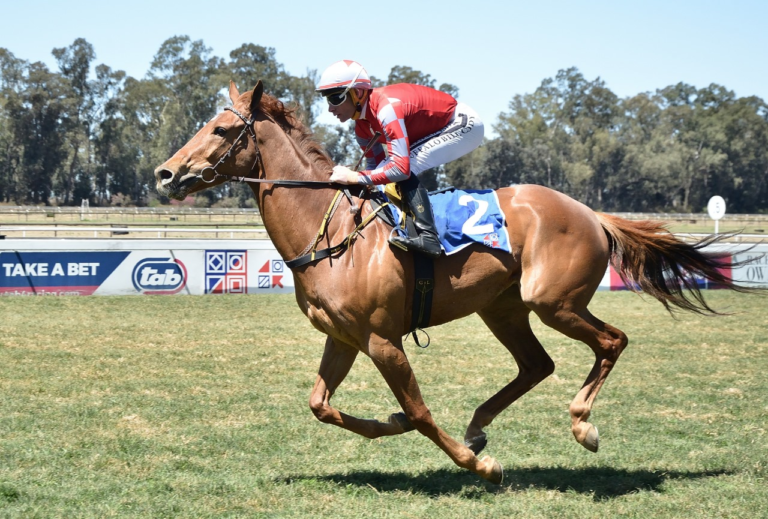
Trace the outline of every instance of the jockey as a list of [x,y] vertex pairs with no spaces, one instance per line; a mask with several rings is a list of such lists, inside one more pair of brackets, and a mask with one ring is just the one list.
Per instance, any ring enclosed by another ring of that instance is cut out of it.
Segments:
[[355,121],[356,140],[364,150],[377,131],[381,136],[366,154],[366,170],[358,172],[341,165],[335,165],[330,181],[346,184],[379,185],[394,182],[400,186],[404,201],[413,214],[418,236],[414,238],[392,237],[389,242],[403,249],[416,251],[436,258],[442,253],[427,192],[418,181],[419,173],[457,159],[475,149],[482,143],[484,126],[477,113],[448,94],[428,87],[405,83],[373,88],[369,75],[359,63],[348,59],[333,64],[323,72],[315,90],[327,99],[330,112],[343,123],[351,119]]

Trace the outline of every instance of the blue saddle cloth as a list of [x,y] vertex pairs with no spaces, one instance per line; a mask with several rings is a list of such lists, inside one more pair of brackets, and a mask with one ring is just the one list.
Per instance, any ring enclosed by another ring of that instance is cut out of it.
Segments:
[[[500,209],[497,193],[492,190],[464,190],[452,189],[429,194],[429,198],[431,203],[438,235],[446,255],[453,254],[474,243],[478,243],[493,248],[511,252],[509,237],[505,223],[505,215]],[[401,213],[395,206],[391,205],[396,221],[400,221]]]

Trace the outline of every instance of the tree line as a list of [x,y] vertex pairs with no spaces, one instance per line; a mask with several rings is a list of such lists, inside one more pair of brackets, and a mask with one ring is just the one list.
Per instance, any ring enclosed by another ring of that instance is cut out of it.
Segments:
[[[176,35],[162,43],[145,77],[139,80],[101,63],[94,67],[95,49],[84,39],[76,39],[69,47],[52,49],[59,70],[16,58],[8,49],[0,48],[0,203],[79,205],[83,199],[94,205],[154,205],[168,202],[155,195],[153,170],[183,145],[226,104],[225,94],[230,78],[244,90],[262,79],[268,92],[294,107],[336,163],[353,164],[359,154],[350,125],[323,125],[316,121],[324,102],[314,93],[317,71],[294,77],[276,59],[275,49],[247,43],[229,53],[228,59],[215,56],[202,41]],[[487,122],[497,115],[496,135],[471,154],[420,176],[430,189],[452,185],[469,189],[496,188],[524,182],[549,186],[601,211],[700,212],[713,194],[725,197],[730,213],[768,213],[768,105],[758,97],[737,97],[725,87],[714,84],[702,89],[682,83],[620,99],[599,78],[589,81],[574,67],[543,80],[533,93],[513,95],[506,110],[496,114],[481,114]],[[406,66],[395,66],[384,81],[373,77],[374,85],[409,82],[431,86],[459,97],[459,88]],[[203,192],[193,202],[198,205],[245,206],[253,203],[247,189],[234,184]]]

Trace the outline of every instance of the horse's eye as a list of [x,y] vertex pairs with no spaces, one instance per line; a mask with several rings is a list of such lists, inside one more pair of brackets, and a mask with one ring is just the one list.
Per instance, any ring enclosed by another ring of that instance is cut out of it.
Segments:
[[218,136],[223,137],[226,135],[227,131],[225,128],[221,127],[216,127],[212,133]]

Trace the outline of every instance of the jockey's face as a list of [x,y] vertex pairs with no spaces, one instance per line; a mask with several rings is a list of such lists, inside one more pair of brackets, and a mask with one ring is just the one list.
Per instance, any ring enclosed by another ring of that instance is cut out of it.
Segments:
[[329,112],[338,118],[341,123],[346,122],[352,118],[355,113],[355,107],[353,103],[352,96],[347,95],[345,100],[340,104],[335,106],[329,103],[328,108]]

